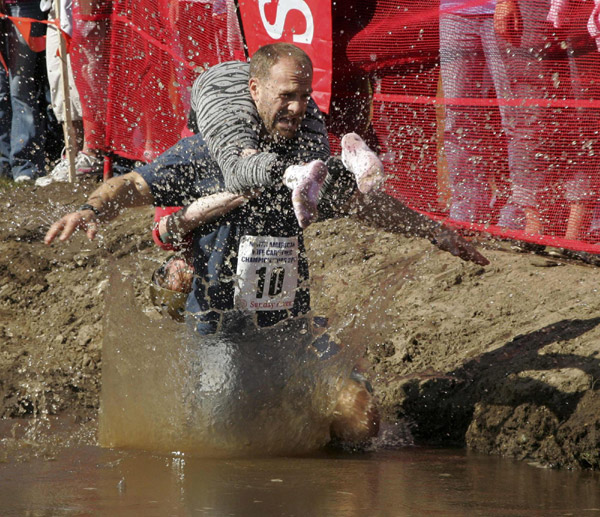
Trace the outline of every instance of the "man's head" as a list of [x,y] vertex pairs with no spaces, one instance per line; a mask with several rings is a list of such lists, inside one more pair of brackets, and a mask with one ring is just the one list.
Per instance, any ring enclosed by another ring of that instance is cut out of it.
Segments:
[[272,136],[284,138],[292,138],[298,129],[305,114],[312,89],[313,70],[311,61],[306,53],[294,45],[287,43],[277,43],[264,46],[257,50],[250,61],[250,73],[249,88],[259,114],[267,130]]

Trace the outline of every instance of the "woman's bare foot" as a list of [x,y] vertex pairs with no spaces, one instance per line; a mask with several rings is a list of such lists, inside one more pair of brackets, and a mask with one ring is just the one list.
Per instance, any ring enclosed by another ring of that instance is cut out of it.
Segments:
[[543,229],[543,225],[541,216],[538,210],[528,206],[525,210],[525,218],[526,222],[525,227],[525,232],[529,234],[541,234]]

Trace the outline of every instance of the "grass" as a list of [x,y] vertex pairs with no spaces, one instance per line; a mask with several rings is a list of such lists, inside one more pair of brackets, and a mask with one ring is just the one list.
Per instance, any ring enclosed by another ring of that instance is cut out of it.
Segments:
[[15,188],[17,184],[13,180],[6,177],[0,177],[0,192],[3,192],[11,190]]

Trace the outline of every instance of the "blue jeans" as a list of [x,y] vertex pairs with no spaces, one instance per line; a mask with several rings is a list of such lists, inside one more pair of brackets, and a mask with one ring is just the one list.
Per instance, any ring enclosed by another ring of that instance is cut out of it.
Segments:
[[[9,69],[8,75],[0,65],[0,176],[11,176],[15,179],[23,175],[34,178],[43,174],[45,159],[45,116],[44,109],[47,80],[45,68],[45,53],[31,50],[18,31],[13,23],[7,20],[0,20],[0,50]],[[8,16],[31,18],[44,21],[48,15],[41,12],[37,1],[13,5],[6,5]],[[32,36],[44,36],[46,29],[45,24],[32,24]]]
[[232,310],[220,314],[213,312],[206,314],[199,318],[192,314],[188,314],[186,321],[189,329],[202,336],[220,335],[225,337],[232,336],[259,336],[262,330],[264,336],[270,336],[267,342],[277,342],[277,335],[282,334],[291,339],[297,339],[299,344],[304,340],[307,333],[313,337],[305,341],[321,360],[327,360],[339,353],[342,347],[339,342],[333,339],[326,330],[328,326],[328,319],[319,315],[313,317],[306,315],[284,320],[277,326],[263,326],[258,323],[255,314]]

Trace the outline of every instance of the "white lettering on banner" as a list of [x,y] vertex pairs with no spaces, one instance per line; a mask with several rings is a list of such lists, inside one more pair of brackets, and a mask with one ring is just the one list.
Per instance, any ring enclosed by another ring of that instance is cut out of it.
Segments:
[[265,10],[265,6],[274,0],[259,0],[259,7],[261,19],[267,32],[270,37],[277,40],[282,37],[286,18],[289,12],[293,10],[299,10],[303,15],[306,22],[306,31],[302,34],[294,34],[292,39],[294,43],[298,43],[311,44],[313,39],[314,31],[314,21],[312,13],[309,7],[304,0],[279,0],[277,8],[275,23],[271,24],[266,18]]

